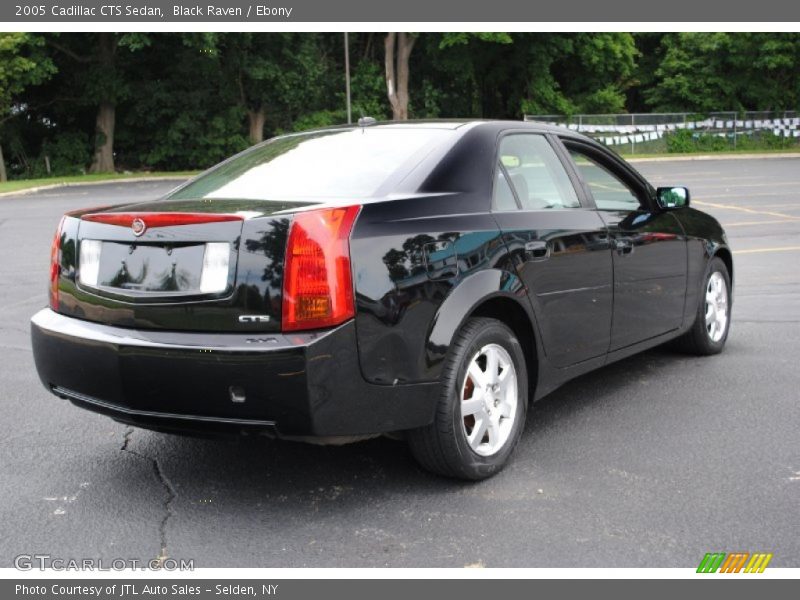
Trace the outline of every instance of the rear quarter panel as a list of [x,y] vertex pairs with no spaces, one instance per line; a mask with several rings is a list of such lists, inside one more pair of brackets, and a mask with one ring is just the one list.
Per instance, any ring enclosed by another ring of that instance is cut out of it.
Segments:
[[494,295],[507,295],[526,301],[524,287],[510,268],[509,256],[496,223],[489,212],[458,214],[458,205],[468,201],[459,194],[420,197],[365,205],[351,237],[351,252],[356,292],[356,328],[362,373],[369,382],[388,385],[437,380],[452,335],[477,302]]

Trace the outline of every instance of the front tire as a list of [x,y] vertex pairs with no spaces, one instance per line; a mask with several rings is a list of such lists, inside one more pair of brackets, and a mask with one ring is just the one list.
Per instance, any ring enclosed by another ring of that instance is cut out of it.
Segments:
[[711,355],[720,353],[723,349],[727,339],[730,326],[731,288],[730,277],[726,264],[719,258],[715,257],[709,263],[705,276],[694,324],[690,330],[676,340],[680,350],[697,355]]
[[413,455],[423,467],[437,474],[461,479],[478,480],[493,476],[505,466],[523,431],[528,402],[528,385],[526,364],[522,347],[511,329],[499,320],[488,318],[472,318],[466,323],[453,342],[442,372],[441,392],[434,421],[431,425],[409,432],[409,444]]

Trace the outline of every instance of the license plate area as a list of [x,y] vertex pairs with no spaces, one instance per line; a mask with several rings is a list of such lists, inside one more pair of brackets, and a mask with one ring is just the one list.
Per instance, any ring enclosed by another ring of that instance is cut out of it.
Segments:
[[[109,294],[136,298],[181,297],[224,293],[232,287],[233,268],[235,257],[231,256],[229,243],[177,243],[173,244],[133,243],[91,240],[81,240],[79,265],[79,281],[81,286]],[[210,268],[216,270],[218,285],[210,290],[207,284]],[[209,261],[210,256],[218,257],[215,261]],[[219,260],[221,249],[223,260]]]

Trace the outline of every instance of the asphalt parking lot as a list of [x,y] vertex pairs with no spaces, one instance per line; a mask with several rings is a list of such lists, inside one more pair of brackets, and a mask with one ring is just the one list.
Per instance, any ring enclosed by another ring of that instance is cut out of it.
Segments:
[[696,566],[707,551],[773,552],[772,566],[800,566],[800,165],[800,158],[647,162],[635,165],[656,184],[686,184],[692,189],[694,205],[715,215],[726,226],[735,255],[735,298],[732,328],[725,353],[711,358],[687,357],[659,348],[573,381],[535,405],[511,466],[495,478],[474,485],[440,479],[419,469],[402,443],[383,439],[342,447],[322,447],[262,439],[216,440],[190,439],[129,428],[56,399],[43,389],[33,368],[28,319],[45,304],[50,241],[60,215],[66,210],[161,195],[175,182],[141,182],[65,188],[0,199],[0,564],[10,568],[16,555],[39,553],[63,558],[194,559],[196,567],[335,567],[348,566],[437,567]]

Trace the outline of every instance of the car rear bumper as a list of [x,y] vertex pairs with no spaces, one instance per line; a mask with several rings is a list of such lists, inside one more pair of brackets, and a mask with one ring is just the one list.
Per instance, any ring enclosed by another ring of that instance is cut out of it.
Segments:
[[324,436],[357,435],[404,430],[429,424],[433,419],[438,390],[437,383],[387,386],[367,383],[360,372],[356,344],[355,325],[352,321],[328,331],[292,334],[231,334],[147,331],[114,327],[72,318],[44,309],[31,318],[31,333],[35,363],[42,383],[53,393],[80,406],[138,426],[171,431],[213,431],[262,430],[285,436]]

